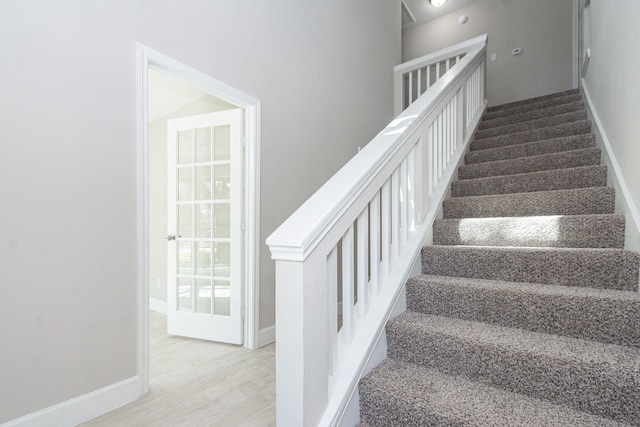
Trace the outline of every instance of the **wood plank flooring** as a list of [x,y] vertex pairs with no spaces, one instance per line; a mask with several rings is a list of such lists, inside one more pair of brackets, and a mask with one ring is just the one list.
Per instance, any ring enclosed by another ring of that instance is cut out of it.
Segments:
[[141,426],[210,426],[214,427],[241,426],[267,427],[275,425],[275,343],[253,351],[236,346],[166,335],[166,316],[150,311],[150,391],[145,397],[83,424],[84,427]]

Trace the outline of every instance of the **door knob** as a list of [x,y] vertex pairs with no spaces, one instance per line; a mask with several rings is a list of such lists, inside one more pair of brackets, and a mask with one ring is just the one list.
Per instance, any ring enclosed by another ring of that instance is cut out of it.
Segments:
[[182,236],[171,235],[169,235],[164,238],[168,241],[171,241],[176,240],[176,237],[180,238]]

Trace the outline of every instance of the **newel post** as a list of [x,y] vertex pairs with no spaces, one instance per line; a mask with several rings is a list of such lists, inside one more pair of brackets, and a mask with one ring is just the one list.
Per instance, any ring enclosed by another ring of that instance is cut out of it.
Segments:
[[327,268],[326,257],[318,256],[313,253],[306,256],[292,248],[286,248],[270,245],[272,256],[276,261],[276,420],[279,427],[293,427],[316,426],[327,406],[328,398],[328,341],[327,312],[328,300],[326,280],[327,276]]

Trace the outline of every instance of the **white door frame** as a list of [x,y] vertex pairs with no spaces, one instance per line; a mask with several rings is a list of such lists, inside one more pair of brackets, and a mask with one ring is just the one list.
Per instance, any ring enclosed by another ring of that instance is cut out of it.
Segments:
[[244,348],[253,349],[259,347],[259,289],[257,284],[259,275],[259,192],[260,118],[261,105],[259,100],[183,64],[138,42],[137,47],[138,78],[137,83],[137,232],[138,360],[137,368],[142,394],[148,393],[149,343],[148,328],[149,296],[149,282],[148,271],[149,257],[148,236],[149,232],[148,215],[149,176],[148,155],[149,151],[148,132],[148,90],[147,71],[150,67],[167,73],[191,84],[209,94],[236,106],[244,110],[245,143],[244,158],[244,177],[246,188],[243,202],[244,208],[243,219],[246,229],[243,239],[244,246],[243,250],[244,262],[243,270],[244,288],[243,292],[244,334]]

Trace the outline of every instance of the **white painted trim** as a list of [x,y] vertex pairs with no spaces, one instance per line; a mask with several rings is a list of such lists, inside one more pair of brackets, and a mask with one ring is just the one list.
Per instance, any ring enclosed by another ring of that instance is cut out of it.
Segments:
[[160,313],[164,315],[167,315],[167,302],[154,298],[149,297],[149,309],[156,312]]
[[611,143],[606,133],[605,128],[592,101],[586,80],[583,78],[581,81],[584,97],[591,113],[594,123],[601,138],[603,146],[612,168],[617,182],[617,186],[622,196],[623,201],[630,216],[631,221],[627,221],[627,225],[635,225],[634,235],[640,235],[640,212],[634,202],[625,180],[620,166],[613,151]]
[[444,59],[450,58],[459,54],[466,53],[475,48],[487,45],[488,34],[484,34],[442,49],[437,51],[398,65],[393,68],[394,73],[403,73],[410,70],[415,69],[422,65],[426,65]]
[[74,426],[113,410],[125,405],[141,397],[139,390],[140,379],[136,376],[119,382],[57,404],[38,411],[4,423],[1,427],[39,427],[62,426]]
[[136,177],[137,189],[137,323],[138,331],[137,372],[139,380],[139,394],[144,396],[149,390],[149,279],[148,275],[149,267],[149,226],[148,222],[149,210],[149,197],[148,178],[149,174],[148,155],[148,69],[149,59],[142,45],[138,45],[137,54],[138,69],[137,78],[137,97],[136,101],[137,107],[137,172]]
[[580,9],[580,0],[573,0],[573,8],[572,31],[572,55],[572,61],[573,65],[572,72],[572,85],[573,89],[578,88],[580,75],[579,77],[580,70],[579,72],[580,53],[579,50],[579,31]]
[[275,342],[276,332],[276,327],[275,325],[260,329],[259,337],[259,341],[258,345],[259,347]]
[[149,302],[148,265],[148,145],[147,126],[148,122],[147,89],[147,71],[150,67],[170,74],[210,94],[244,110],[246,139],[244,171],[247,182],[247,189],[244,206],[246,229],[244,239],[245,248],[244,283],[243,301],[245,312],[244,346],[250,349],[256,348],[259,331],[259,289],[257,285],[259,274],[260,205],[259,200],[259,172],[261,109],[260,100],[173,59],[138,42],[138,99],[137,103],[138,151],[137,171],[138,189],[138,296],[139,338],[138,371],[140,375],[144,392],[148,391],[148,306]]

